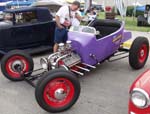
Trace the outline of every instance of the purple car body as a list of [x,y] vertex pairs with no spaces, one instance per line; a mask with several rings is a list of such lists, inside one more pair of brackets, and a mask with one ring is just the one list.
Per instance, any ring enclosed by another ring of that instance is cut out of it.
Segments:
[[[102,61],[114,54],[120,47],[121,44],[126,41],[130,39],[131,37],[131,32],[124,30],[124,22],[120,22],[120,26],[117,31],[101,38],[96,38],[96,35],[88,33],[70,32],[69,31],[68,38],[68,39],[72,41],[72,46],[75,51],[79,54],[82,60],[82,62],[88,64],[93,65],[97,64],[97,61],[101,62]],[[96,58],[96,60],[91,57],[91,55],[94,55]]]

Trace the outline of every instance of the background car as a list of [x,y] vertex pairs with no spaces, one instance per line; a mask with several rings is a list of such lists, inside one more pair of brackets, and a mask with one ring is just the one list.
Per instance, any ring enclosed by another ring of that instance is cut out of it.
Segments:
[[139,15],[137,18],[137,26],[150,26],[150,5],[146,5],[145,8],[144,15]]
[[47,8],[43,8],[27,7],[29,8],[13,9],[9,9],[4,11],[4,20],[2,21],[0,21],[0,54],[6,54],[8,51],[16,49],[21,49],[25,50],[30,53],[35,53],[43,51],[52,49],[53,44],[53,40],[55,27],[55,22],[53,21],[49,11]]
[[92,5],[92,8],[94,8],[99,11],[104,11],[105,9],[103,5]]

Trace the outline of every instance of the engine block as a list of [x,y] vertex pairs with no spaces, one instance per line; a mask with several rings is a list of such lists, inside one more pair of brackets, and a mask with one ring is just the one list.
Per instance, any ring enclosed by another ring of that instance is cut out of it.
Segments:
[[66,57],[62,59],[63,62],[67,67],[71,67],[81,62],[81,59],[79,55],[73,52]]

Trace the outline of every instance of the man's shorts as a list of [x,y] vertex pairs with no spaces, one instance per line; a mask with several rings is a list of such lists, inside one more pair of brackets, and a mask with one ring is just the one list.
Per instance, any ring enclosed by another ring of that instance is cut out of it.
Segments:
[[54,42],[57,43],[65,43],[67,41],[68,37],[68,31],[64,28],[65,29],[61,29],[57,27],[56,26],[55,33]]

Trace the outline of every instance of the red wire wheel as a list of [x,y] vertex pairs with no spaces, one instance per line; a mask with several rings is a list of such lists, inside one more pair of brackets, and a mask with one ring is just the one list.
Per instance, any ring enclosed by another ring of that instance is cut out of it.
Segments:
[[129,52],[129,62],[130,66],[134,69],[139,69],[143,68],[146,63],[147,60],[149,55],[149,42],[147,38],[143,37],[138,37],[134,40]]
[[66,105],[73,99],[74,93],[74,87],[72,83],[72,82],[67,79],[63,78],[57,78],[49,82],[46,86],[44,90],[44,92],[43,96],[46,103],[51,106],[55,108],[57,108],[62,107]]
[[22,51],[18,50],[13,50],[15,51],[8,52],[3,58],[1,62],[1,66],[2,72],[6,78],[10,79],[8,80],[16,81],[20,81],[24,79],[21,75],[21,73],[26,73],[33,70],[33,61],[31,57],[29,55]]
[[38,83],[36,89],[35,93],[36,99],[39,105],[45,110],[49,112],[61,112],[70,108],[74,105],[77,100],[80,94],[80,85],[79,81],[75,75],[69,71],[68,71],[61,69],[57,69],[50,71],[43,76],[42,77]]
[[16,56],[18,55],[10,57],[6,63],[6,67],[5,65],[6,68],[5,68],[8,74],[9,75],[13,78],[20,78],[20,74],[17,70],[16,68],[15,70],[15,64],[17,68],[17,66],[21,66],[20,67],[21,72],[28,72],[29,70],[29,64],[27,60],[23,57],[21,56]]

